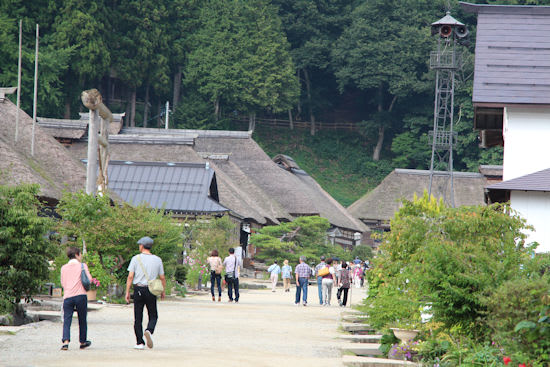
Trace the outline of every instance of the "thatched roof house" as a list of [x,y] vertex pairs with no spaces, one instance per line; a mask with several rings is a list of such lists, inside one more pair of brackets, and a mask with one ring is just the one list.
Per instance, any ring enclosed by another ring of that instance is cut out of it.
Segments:
[[[341,232],[345,233],[341,242],[350,244],[356,232],[363,233],[367,228],[354,218],[307,174],[302,171],[298,173],[285,169],[271,159],[251,137],[250,132],[138,128],[123,128],[119,134],[109,135],[111,155],[111,159],[127,161],[209,163],[216,173],[220,204],[229,209],[232,216],[243,221],[263,225],[276,224],[282,221],[289,221],[298,216],[309,215],[319,215],[328,219],[333,226],[341,228]],[[68,148],[75,157],[81,159],[86,157],[87,147],[86,136],[73,142]]]
[[[412,200],[415,194],[420,197],[429,188],[430,172],[426,170],[395,169],[378,186],[351,205],[348,210],[354,217],[359,219],[372,229],[385,230],[389,229],[389,221],[400,208],[402,199]],[[484,188],[486,184],[486,178],[482,173],[454,172],[454,198],[456,206],[479,205],[484,205]],[[447,172],[441,173],[436,172],[433,178],[432,193],[437,199],[442,198],[445,202],[449,203],[451,183]]]
[[85,188],[85,167],[77,160],[53,137],[49,134],[44,132],[40,126],[35,126],[35,132],[34,157],[31,153],[32,118],[23,111],[19,111],[19,119],[18,142],[15,142],[15,124],[17,108],[10,100],[6,99],[0,103],[0,172],[0,184],[36,183],[41,186],[40,192],[43,198],[55,203],[61,197],[63,190],[68,189],[76,191]]

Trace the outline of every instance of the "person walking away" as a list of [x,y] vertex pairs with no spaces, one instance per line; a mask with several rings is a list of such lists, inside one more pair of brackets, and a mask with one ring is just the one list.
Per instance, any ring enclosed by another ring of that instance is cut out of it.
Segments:
[[333,285],[336,283],[335,270],[332,264],[332,259],[328,258],[325,266],[329,268],[329,273],[322,277],[323,299],[325,306],[330,306],[330,303]]
[[[136,344],[134,348],[140,350],[144,349],[144,336],[147,342],[147,347],[153,348],[153,341],[152,337],[158,320],[157,303],[157,297],[151,293],[148,287],[148,281],[159,277],[165,290],[166,289],[166,282],[162,260],[158,256],[151,254],[151,249],[153,245],[153,240],[149,237],[143,237],[137,241],[140,254],[133,256],[128,267],[129,272],[126,285],[126,302],[130,303],[130,289],[133,284],[134,291],[133,295],[134,303],[134,330],[136,338]],[[143,332],[142,324],[144,307],[147,307],[148,321],[146,330]],[[161,292],[161,299],[165,299],[165,291]]]
[[284,264],[282,268],[282,274],[284,290],[286,292],[290,292],[290,282],[291,278],[292,268],[289,264],[288,260],[286,259],[285,258],[284,263]]
[[223,269],[223,264],[221,259],[219,256],[218,252],[215,248],[211,253],[211,256],[207,258],[207,262],[209,263],[210,267],[210,273],[211,289],[212,301],[215,302],[215,285],[217,282],[218,296],[218,302],[221,302],[221,295],[222,291],[221,286],[221,273]]
[[300,256],[299,261],[301,262],[295,267],[296,285],[296,293],[295,304],[298,305],[300,304],[300,298],[302,295],[302,300],[303,306],[307,306],[307,292],[308,288],[309,278],[311,274],[311,268],[305,263],[306,259],[305,256]]
[[325,255],[320,257],[320,262],[315,268],[315,274],[317,278],[318,293],[319,297],[319,301],[320,305],[323,305],[322,281],[322,276],[319,276],[318,271],[322,268],[326,267],[325,259]]
[[[234,301],[238,304],[240,294],[239,293],[239,269],[240,263],[239,259],[235,256],[235,252],[234,248],[229,248],[229,255],[224,259],[223,264],[225,267],[226,274],[225,279],[228,286],[228,291],[229,303]],[[233,288],[235,291],[235,298],[233,298]]]
[[342,265],[341,274],[339,279],[337,296],[340,306],[345,307],[347,303],[348,293],[350,286],[350,274],[347,263],[343,261]]
[[62,266],[61,271],[61,284],[64,292],[63,299],[63,326],[62,345],[61,350],[68,350],[70,339],[70,331],[74,310],[76,309],[78,317],[79,327],[79,332],[80,350],[91,346],[91,341],[87,340],[87,296],[85,288],[82,284],[81,277],[82,269],[90,281],[92,279],[91,275],[86,264],[82,264],[82,256],[80,250],[75,247],[69,247],[67,250],[68,263]]
[[276,287],[278,280],[280,272],[281,274],[281,269],[276,260],[274,262],[267,270],[270,274],[270,279],[272,283],[272,292],[275,292]]
[[361,288],[361,281],[362,273],[362,269],[360,265],[354,265],[353,272],[353,282],[355,286],[355,288]]
[[342,268],[340,260],[338,257],[334,257],[336,258],[333,258],[333,264],[335,271],[335,281],[334,286],[336,286],[338,285],[340,280],[340,276]]

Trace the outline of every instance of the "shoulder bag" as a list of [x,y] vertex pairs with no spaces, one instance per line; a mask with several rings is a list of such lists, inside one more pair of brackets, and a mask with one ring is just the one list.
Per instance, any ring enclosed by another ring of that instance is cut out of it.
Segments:
[[237,265],[237,259],[235,255],[235,264],[234,271],[228,272],[226,272],[225,279],[228,284],[229,281],[233,281],[236,277]]
[[81,265],[81,281],[82,285],[86,291],[88,291],[90,290],[91,282],[86,273],[84,268],[84,264],[82,262]]
[[223,264],[220,257],[219,259],[218,257],[218,264],[215,268],[215,274],[221,274],[223,269]]
[[151,293],[156,296],[160,296],[164,291],[164,287],[161,280],[157,278],[152,280],[149,279],[149,277],[141,260],[141,253],[138,257],[138,260],[148,282],[148,288]]
[[322,277],[328,275],[330,272],[329,267],[325,266],[325,267],[319,269],[317,273],[317,276],[321,276]]

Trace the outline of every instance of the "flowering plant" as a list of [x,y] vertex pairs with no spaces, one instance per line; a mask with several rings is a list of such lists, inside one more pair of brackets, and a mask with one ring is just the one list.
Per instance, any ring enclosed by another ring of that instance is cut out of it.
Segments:
[[187,256],[182,263],[188,267],[188,272],[186,278],[188,284],[193,285],[197,285],[200,277],[202,282],[206,282],[208,277],[204,275],[209,274],[209,267],[206,261],[199,260],[194,258],[190,256]]
[[418,347],[419,341],[410,341],[403,344],[394,344],[391,348],[389,353],[389,357],[393,359],[398,359],[403,360],[412,361],[414,357],[418,355],[419,348]]
[[91,283],[90,285],[90,289],[97,289],[99,288],[101,284],[99,280],[95,278],[92,278],[90,282]]

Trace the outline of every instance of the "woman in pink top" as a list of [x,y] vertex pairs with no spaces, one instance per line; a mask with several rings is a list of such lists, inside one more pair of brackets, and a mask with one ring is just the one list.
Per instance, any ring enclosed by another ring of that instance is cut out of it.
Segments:
[[81,281],[81,272],[83,267],[87,276],[91,280],[91,275],[86,264],[81,264],[82,256],[79,249],[75,247],[69,247],[67,250],[67,255],[69,259],[68,263],[62,266],[61,271],[61,282],[64,292],[63,310],[64,312],[62,346],[61,350],[68,350],[70,339],[70,329],[74,310],[76,309],[79,323],[79,333],[80,349],[88,348],[92,342],[87,340],[87,295]]

